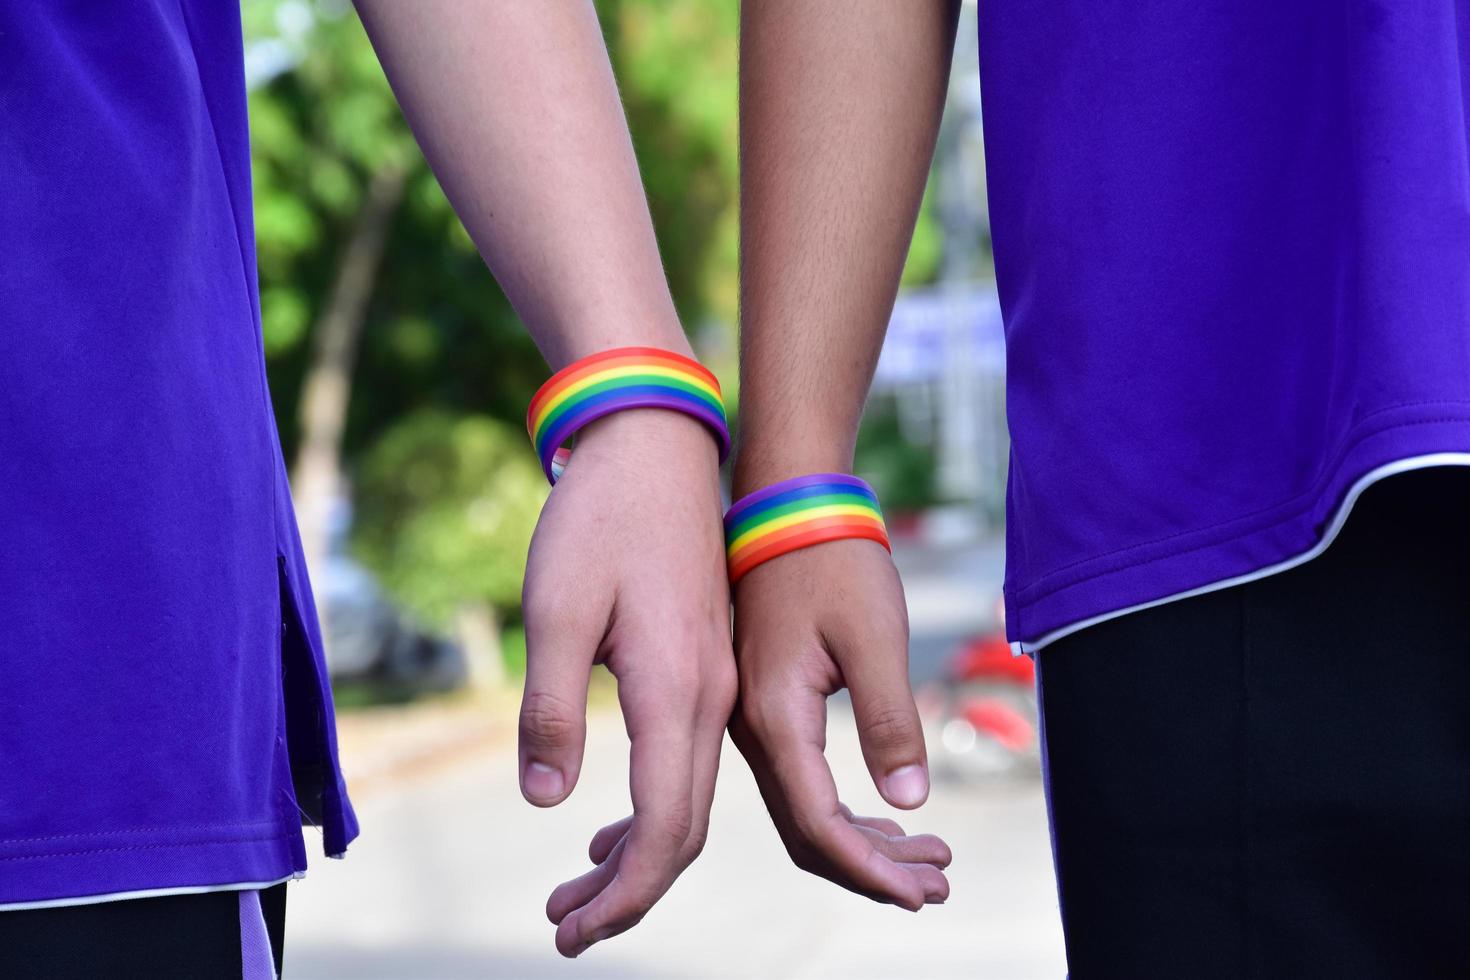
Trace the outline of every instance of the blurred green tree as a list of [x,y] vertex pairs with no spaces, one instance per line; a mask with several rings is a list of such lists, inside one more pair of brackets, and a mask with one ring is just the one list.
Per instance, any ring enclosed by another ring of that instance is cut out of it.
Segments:
[[393,426],[354,462],[356,554],[378,571],[384,586],[432,622],[447,624],[464,603],[484,603],[498,610],[517,608],[532,529],[547,493],[546,481],[534,457],[524,451],[525,435],[518,426],[481,415],[452,415],[428,408],[412,414]]
[[716,321],[733,333],[738,301],[738,148],[738,1],[688,3],[675,0],[598,0],[597,8],[620,87],[673,295],[686,326]]
[[426,408],[393,425],[354,465],[357,508],[354,541],[357,556],[377,571],[384,588],[432,624],[453,627],[467,653],[473,680],[494,684],[505,676],[500,636],[506,610],[518,609],[531,534],[548,489],[539,465],[525,449],[525,435],[516,425],[479,415],[452,415]]

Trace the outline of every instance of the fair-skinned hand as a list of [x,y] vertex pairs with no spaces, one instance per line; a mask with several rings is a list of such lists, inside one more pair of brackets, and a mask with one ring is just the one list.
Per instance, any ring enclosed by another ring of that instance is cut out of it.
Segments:
[[617,413],[588,426],[579,434],[571,461],[545,506],[532,542],[524,589],[527,636],[527,673],[521,714],[519,752],[523,795],[536,806],[554,806],[575,787],[583,756],[588,678],[594,663],[604,663],[618,680],[618,693],[631,746],[630,782],[633,814],[597,832],[590,850],[597,868],[556,888],[546,905],[558,950],[569,957],[636,924],[701,850],[706,834],[723,734],[735,696],[715,442],[700,423],[672,412],[637,410]]
[[908,810],[923,804],[928,792],[927,762],[921,727],[908,682],[907,659],[908,626],[902,587],[888,553],[876,542],[844,539],[789,553],[753,568],[735,589],[735,636],[741,693],[730,733],[750,767],[786,849],[798,867],[873,899],[915,909],[947,899],[950,885],[942,871],[952,859],[948,845],[933,835],[907,836],[892,819],[855,817],[840,801],[826,757],[826,698],[845,686],[850,690],[866,764],[881,794],[890,804]]

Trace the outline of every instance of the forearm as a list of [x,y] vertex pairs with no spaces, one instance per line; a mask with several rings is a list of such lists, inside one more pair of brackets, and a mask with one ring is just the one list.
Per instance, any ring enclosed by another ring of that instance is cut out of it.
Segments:
[[777,0],[746,0],[742,8],[741,63],[742,258],[741,445],[735,473],[735,493],[806,472],[847,470],[852,462],[857,427],[894,300],[930,165],[948,78],[958,4],[952,0],[895,3],[890,0],[808,0],[796,5]]
[[358,9],[408,120],[448,197],[513,305],[553,367],[613,346],[644,345],[689,352],[667,287],[631,143],[602,37],[591,2],[463,3],[456,0],[357,0]]

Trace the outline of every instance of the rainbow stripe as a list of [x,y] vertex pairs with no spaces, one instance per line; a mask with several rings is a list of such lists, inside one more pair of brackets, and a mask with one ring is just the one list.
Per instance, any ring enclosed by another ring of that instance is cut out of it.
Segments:
[[566,459],[556,457],[557,450],[580,428],[611,413],[632,408],[664,408],[689,414],[709,426],[720,444],[720,459],[723,463],[731,446],[720,387],[715,376],[695,360],[657,348],[630,347],[606,351],[577,361],[552,376],[533,397],[527,413],[527,428],[548,480],[554,484]]
[[842,474],[816,474],[779,482],[742,498],[731,507],[724,518],[729,575],[732,585],[759,564],[789,552],[820,543],[850,538],[869,539],[891,548],[876,494],[864,480]]

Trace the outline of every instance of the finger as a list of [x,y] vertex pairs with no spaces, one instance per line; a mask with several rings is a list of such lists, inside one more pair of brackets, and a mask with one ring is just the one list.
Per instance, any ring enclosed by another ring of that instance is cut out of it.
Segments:
[[940,869],[947,867],[952,862],[952,854],[947,844],[935,835],[891,836],[858,824],[858,829],[870,840],[877,849],[892,861],[902,864],[924,864]]
[[589,857],[594,864],[601,864],[606,860],[617,843],[624,838],[633,818],[631,814],[600,829],[594,836],[589,846]]
[[904,830],[897,822],[887,818],[862,816],[854,814],[845,804],[840,804],[840,811],[849,822],[861,827],[869,827],[891,837],[904,836]]
[[617,874],[599,894],[564,918],[557,928],[556,946],[563,955],[577,956],[592,944],[621,933],[636,924],[665,892],[685,865],[685,846],[693,829],[693,743],[695,683],[669,675],[658,686],[640,682],[642,678],[619,678],[625,716],[632,742],[630,776],[634,815],[626,836]]
[[617,873],[623,851],[625,838],[616,842],[607,855],[607,859],[591,870],[578,877],[563,883],[553,890],[546,905],[546,914],[551,923],[559,925],[568,914],[584,906],[605,888]]
[[924,891],[926,904],[943,904],[950,895],[950,887],[947,877],[938,869],[926,863],[902,864],[901,866],[916,877]]
[[[695,825],[685,845],[685,866],[697,856],[707,831],[725,725],[733,705],[735,684],[733,662],[727,650],[722,655],[729,667],[718,664],[705,672],[707,679],[700,696],[696,715],[700,728],[695,737],[693,788],[693,808]],[[548,901],[547,915],[557,925],[569,913],[586,904],[611,881],[634,817],[630,815],[600,829],[594,836],[589,847],[589,858],[599,867],[558,887]]]
[[888,856],[896,861],[929,863],[941,868],[946,867],[952,860],[952,854],[947,844],[941,839],[931,834],[908,836],[897,822],[887,818],[855,815],[846,805],[840,805],[840,811],[848,821],[864,831]]
[[734,706],[737,684],[733,654],[727,640],[709,658],[704,673],[704,682],[694,718],[698,727],[695,734],[692,784],[694,826],[686,845],[685,866],[700,854],[707,838],[725,731]]
[[550,612],[529,605],[527,611],[527,663],[524,691],[519,720],[519,758],[521,791],[527,800],[537,806],[553,806],[566,798],[576,784],[582,761],[585,739],[585,719],[589,674],[600,638],[595,628],[586,628],[586,616],[568,615],[566,611]]
[[[836,642],[833,649],[850,693],[865,761],[879,792],[888,803],[903,810],[917,808],[928,798],[929,784],[926,753],[921,724],[909,684],[906,643],[901,633],[882,639],[870,634],[847,643]],[[858,643],[867,647],[859,652]]]
[[758,698],[746,703],[769,705],[763,710],[756,707],[746,721],[769,768],[777,799],[767,801],[799,865],[850,889],[917,911],[924,903],[924,890],[915,877],[884,856],[871,840],[845,818],[832,775],[822,752],[825,744],[825,696],[809,688],[774,698]]

